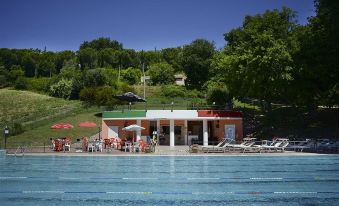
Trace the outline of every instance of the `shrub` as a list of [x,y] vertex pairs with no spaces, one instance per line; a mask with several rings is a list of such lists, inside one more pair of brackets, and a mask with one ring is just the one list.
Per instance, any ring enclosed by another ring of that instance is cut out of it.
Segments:
[[10,71],[8,75],[8,78],[11,83],[15,83],[18,78],[19,77],[23,77],[24,75],[24,71],[22,67],[18,65],[13,65],[10,69]]
[[26,78],[22,76],[19,76],[15,82],[15,89],[19,90],[23,90],[27,89],[28,85],[28,82]]
[[115,94],[116,96],[116,92],[113,88],[109,87],[103,87],[96,90],[95,99],[97,106],[106,106],[113,107],[118,104],[118,100],[113,97]]
[[63,98],[65,99],[69,99],[71,94],[72,90],[73,83],[72,80],[61,79],[60,81],[55,84],[51,85],[50,88],[49,93],[51,96]]
[[28,90],[35,91],[46,92],[50,91],[49,90],[51,79],[46,77],[41,77],[39,78],[28,78]]
[[91,87],[86,87],[88,88],[84,88],[80,91],[79,96],[79,98],[84,104],[88,106],[90,105],[94,105],[95,103],[96,89]]
[[164,63],[159,63],[151,65],[149,70],[148,71],[149,74],[153,85],[163,85],[172,84],[174,81],[175,80],[174,75],[174,70],[172,66],[170,64],[166,63],[162,62]]
[[162,94],[160,95],[167,97],[185,97],[186,91],[186,89],[184,87],[175,85],[167,85],[162,87]]
[[88,87],[97,87],[106,85],[108,82],[108,78],[106,74],[105,73],[105,69],[99,68],[98,69],[94,69],[88,70],[85,74],[84,81],[84,85]]
[[126,69],[121,71],[121,75],[122,79],[126,81],[130,84],[132,85],[136,84],[140,82],[141,74],[141,73],[140,69],[130,67]]
[[231,95],[229,91],[226,87],[210,87],[207,92],[207,96],[206,99],[207,103],[211,105],[212,105],[214,101],[217,107],[222,107],[222,108],[226,107],[231,108],[233,107],[233,100],[232,102],[233,97]]

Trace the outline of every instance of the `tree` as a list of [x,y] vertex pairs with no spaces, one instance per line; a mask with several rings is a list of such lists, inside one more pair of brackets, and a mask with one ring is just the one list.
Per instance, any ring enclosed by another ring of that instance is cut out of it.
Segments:
[[97,51],[95,49],[89,48],[83,48],[85,49],[80,49],[78,52],[78,56],[80,64],[82,69],[84,68],[91,69],[95,68],[95,67],[97,64],[98,57],[97,56]]
[[297,60],[300,69],[296,73],[296,80],[293,85],[300,88],[298,98],[299,102],[315,107],[318,105],[324,105],[331,106],[339,104],[339,44],[339,23],[339,5],[336,1],[322,0],[315,0],[316,16],[309,18],[309,24],[298,31],[297,36],[300,42],[300,50],[297,54]]
[[130,67],[126,69],[121,71],[121,77],[130,84],[132,85],[136,84],[140,82],[141,74],[141,73],[140,69]]
[[55,60],[55,68],[57,73],[59,73],[61,69],[62,69],[64,65],[65,67],[66,62],[68,62],[75,59],[75,53],[72,51],[67,50],[63,51],[56,53]]
[[224,80],[230,91],[230,93],[238,97],[249,97],[267,101],[269,103],[273,101],[285,101],[288,90],[293,79],[292,72],[295,66],[293,61],[292,54],[296,48],[297,44],[294,39],[290,37],[295,29],[296,25],[295,19],[295,13],[290,9],[284,7],[281,11],[277,10],[270,11],[266,11],[263,15],[247,16],[241,28],[234,29],[224,35],[227,42],[224,52],[215,56],[215,67],[214,75],[223,75]]
[[99,53],[98,57],[99,65],[100,67],[113,66],[115,62],[114,61],[114,54],[115,50],[111,48],[104,48],[106,49],[102,49]]
[[73,82],[71,80],[61,79],[61,80],[57,82],[57,83],[50,86],[49,94],[52,96],[67,99],[69,99],[71,95],[72,87]]
[[201,88],[208,79],[211,66],[211,61],[213,56],[215,52],[215,47],[213,43],[203,39],[197,39],[188,45],[184,46],[183,52],[182,63],[183,69],[187,76],[186,85],[191,88]]
[[114,50],[122,50],[123,48],[122,44],[115,40],[111,40],[110,38],[106,38],[102,37],[97,39],[87,42],[89,41],[84,41],[80,46],[80,50],[88,48],[90,48],[94,49],[98,51],[103,49],[110,48]]
[[11,66],[9,74],[8,73],[8,78],[11,83],[15,83],[15,82],[18,78],[19,77],[23,77],[24,75],[24,71],[22,67],[18,65],[14,65],[12,66]]
[[84,77],[84,86],[89,87],[98,87],[106,85],[108,82],[109,81],[107,75],[106,77],[105,69],[101,68],[97,68],[99,69],[95,69],[87,70]]
[[170,64],[166,63],[162,62],[164,63],[159,63],[151,65],[149,71],[148,69],[148,74],[149,74],[153,85],[163,85],[172,84],[174,81],[175,80],[174,75],[174,70],[172,66]]
[[178,72],[183,71],[181,63],[182,57],[182,49],[181,47],[177,47],[175,48],[166,48],[161,50],[162,56],[164,60],[174,68],[175,72]]

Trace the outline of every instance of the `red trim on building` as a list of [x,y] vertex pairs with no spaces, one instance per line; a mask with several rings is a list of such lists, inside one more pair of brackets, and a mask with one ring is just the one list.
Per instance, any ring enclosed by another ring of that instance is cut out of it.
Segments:
[[236,111],[224,111],[208,110],[199,110],[198,113],[198,117],[230,117],[241,118],[243,116],[242,112]]

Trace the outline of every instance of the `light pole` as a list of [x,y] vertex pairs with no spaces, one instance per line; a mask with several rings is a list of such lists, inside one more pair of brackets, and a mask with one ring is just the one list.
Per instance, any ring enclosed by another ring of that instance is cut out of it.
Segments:
[[4,129],[4,139],[5,143],[4,144],[4,148],[6,149],[7,142],[7,138],[9,135],[9,129],[7,125],[6,125]]
[[99,133],[98,131],[99,140],[101,140],[101,137],[100,132],[101,134],[100,125],[98,128]]

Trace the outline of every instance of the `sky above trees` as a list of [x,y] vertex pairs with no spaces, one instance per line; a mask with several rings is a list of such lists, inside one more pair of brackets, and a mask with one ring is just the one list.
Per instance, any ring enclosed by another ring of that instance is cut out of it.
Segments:
[[243,20],[246,15],[254,15],[265,11],[286,6],[298,12],[298,23],[307,24],[307,17],[314,15],[313,0],[279,0],[274,1],[266,0],[251,1],[247,0],[173,0],[169,1],[155,0],[102,0],[98,1],[86,0],[32,0],[28,1],[16,0],[1,0],[0,5],[1,9],[0,16],[0,48],[37,48],[42,49],[46,46],[47,50],[55,51],[66,50],[78,50],[81,43],[86,40],[95,39],[99,37],[109,37],[123,43],[124,48],[132,48],[138,50],[149,50],[180,46],[187,44],[198,38],[204,38],[215,42],[217,48],[223,47],[225,43],[223,34],[242,25]]

